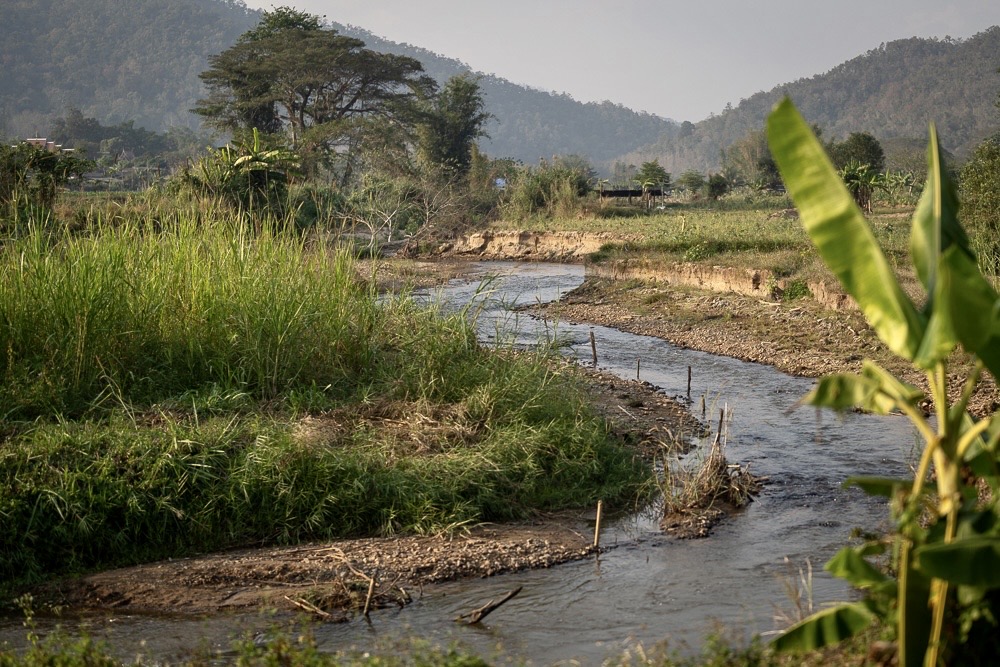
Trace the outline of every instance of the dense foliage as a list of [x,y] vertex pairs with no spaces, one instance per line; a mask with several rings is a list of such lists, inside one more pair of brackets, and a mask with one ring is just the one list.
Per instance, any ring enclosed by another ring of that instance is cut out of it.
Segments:
[[[162,132],[175,125],[197,130],[200,118],[188,112],[205,93],[198,75],[208,68],[208,58],[235,45],[240,36],[258,24],[262,14],[235,0],[134,0],[126,13],[115,0],[94,0],[84,3],[72,0],[14,0],[0,4],[0,61],[6,69],[0,83],[0,135],[48,134],[49,123],[72,107],[110,127],[132,120],[136,127]],[[488,74],[478,80],[488,112],[494,117],[486,126],[485,150],[493,155],[535,162],[541,156],[571,153],[585,154],[595,161],[609,161],[622,152],[647,144],[676,125],[652,114],[637,113],[611,102],[583,104],[567,96],[537,91]],[[333,23],[341,36],[359,39],[372,51],[415,58],[441,86],[451,77],[470,73],[466,64],[412,46],[393,43],[359,29]]]
[[1000,135],[995,135],[977,147],[970,159],[962,168],[960,177],[963,218],[970,230],[981,264],[985,270],[1000,276]]
[[13,209],[37,206],[48,208],[54,203],[58,189],[66,185],[71,178],[78,178],[92,166],[90,162],[71,153],[54,152],[26,143],[12,145],[0,144],[0,228],[4,227],[3,218],[11,215]]
[[127,215],[96,219],[85,233],[52,232],[35,223],[0,248],[0,433],[0,514],[7,537],[0,546],[0,581],[6,583],[69,571],[233,546],[402,531],[440,530],[606,499],[634,500],[651,472],[611,439],[605,424],[587,409],[571,375],[552,370],[544,354],[520,355],[481,346],[467,312],[446,314],[402,298],[382,298],[362,280],[348,251],[290,233],[286,224],[254,231],[228,211],[139,198],[120,207]]

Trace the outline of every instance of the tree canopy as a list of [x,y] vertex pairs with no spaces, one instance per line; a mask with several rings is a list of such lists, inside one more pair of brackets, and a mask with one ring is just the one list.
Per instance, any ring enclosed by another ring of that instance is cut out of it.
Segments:
[[200,75],[209,91],[193,110],[217,129],[243,134],[255,128],[268,134],[286,133],[290,147],[307,155],[325,152],[350,142],[356,120],[379,117],[408,122],[412,119],[412,105],[418,98],[432,94],[436,87],[417,60],[404,56],[379,53],[366,48],[363,41],[321,27],[319,18],[284,7],[265,13],[260,24],[243,35],[234,46],[209,59],[210,67]]
[[883,149],[879,141],[872,135],[866,132],[852,132],[844,142],[829,142],[827,149],[836,167],[842,169],[852,162],[867,166],[874,172],[882,172],[885,168],[885,157]]
[[643,187],[656,185],[663,187],[669,187],[671,180],[670,174],[660,165],[658,160],[643,162],[635,178]]
[[472,158],[472,149],[476,139],[485,135],[484,125],[492,117],[485,109],[485,103],[477,80],[469,76],[462,75],[450,78],[438,95],[427,104],[418,131],[420,156],[427,164],[448,174],[463,175],[468,172]]

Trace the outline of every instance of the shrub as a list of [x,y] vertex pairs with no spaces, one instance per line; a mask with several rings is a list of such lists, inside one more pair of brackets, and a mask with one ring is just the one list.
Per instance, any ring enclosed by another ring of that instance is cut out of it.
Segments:
[[969,160],[962,169],[960,175],[961,188],[960,192],[963,218],[972,235],[973,245],[980,258],[980,264],[983,270],[995,275],[1000,274],[1000,133],[988,139],[977,147]]

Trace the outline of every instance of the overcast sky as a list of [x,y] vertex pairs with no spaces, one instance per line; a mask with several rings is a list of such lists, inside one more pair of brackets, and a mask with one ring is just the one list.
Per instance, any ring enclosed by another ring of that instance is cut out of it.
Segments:
[[245,0],[250,7],[265,9],[286,4],[340,23],[354,25],[396,42],[406,42],[467,63],[472,69],[544,90],[568,93],[579,101],[609,101],[677,120],[698,121],[761,90],[826,71],[885,42],[914,36],[966,38],[1000,22],[1000,0],[614,0],[303,0]]

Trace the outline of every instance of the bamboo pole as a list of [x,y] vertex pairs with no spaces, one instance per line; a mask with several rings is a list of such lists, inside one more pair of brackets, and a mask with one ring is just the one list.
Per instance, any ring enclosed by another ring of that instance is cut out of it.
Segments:
[[593,546],[596,550],[599,548],[601,524],[602,518],[602,500],[598,500],[597,508]]

